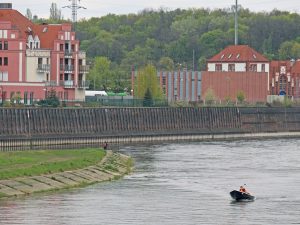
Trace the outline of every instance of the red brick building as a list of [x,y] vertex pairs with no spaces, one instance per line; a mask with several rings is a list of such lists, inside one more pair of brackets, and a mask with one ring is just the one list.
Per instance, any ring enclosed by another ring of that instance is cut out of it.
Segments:
[[253,49],[246,45],[238,45],[236,46],[229,46],[207,61],[207,71],[202,73],[202,98],[205,99],[205,96],[208,89],[212,89],[217,99],[222,101],[230,99],[232,101],[236,100],[238,92],[241,91],[245,94],[245,100],[248,102],[265,102],[269,93],[269,74],[270,64],[269,60]]
[[285,95],[292,98],[299,98],[300,96],[300,61],[296,61],[292,60],[293,61],[272,61],[271,63],[270,74],[270,95]]
[[79,50],[79,42],[71,28],[71,24],[35,24],[17,11],[12,9],[11,4],[0,3],[0,103],[11,100],[17,95],[24,104],[31,104],[36,100],[44,99],[50,89],[54,89],[61,100],[75,100],[84,101],[85,97],[85,88],[88,86],[85,79],[88,68],[86,65],[86,53]]

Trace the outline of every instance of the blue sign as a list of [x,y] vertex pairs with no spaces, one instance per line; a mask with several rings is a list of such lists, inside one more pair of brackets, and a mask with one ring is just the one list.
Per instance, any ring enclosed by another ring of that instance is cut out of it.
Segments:
[[287,93],[283,90],[282,89],[279,93],[279,96],[285,96],[286,94]]

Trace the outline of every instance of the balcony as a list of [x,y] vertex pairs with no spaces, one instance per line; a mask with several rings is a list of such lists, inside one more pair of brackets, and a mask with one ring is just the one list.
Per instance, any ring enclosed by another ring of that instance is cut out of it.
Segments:
[[79,65],[79,72],[81,73],[85,73],[89,72],[90,67],[87,65]]
[[45,86],[48,87],[56,87],[57,86],[57,82],[55,81],[45,81]]
[[50,72],[50,65],[48,64],[38,64],[37,72],[41,73],[46,72]]
[[72,80],[66,80],[64,81],[60,81],[60,86],[63,86],[65,88],[75,88],[74,83],[74,81]]
[[83,80],[79,80],[78,83],[78,88],[83,89],[88,89],[90,84],[90,81]]
[[74,65],[66,65],[60,64],[60,70],[66,72],[73,72],[74,70]]
[[65,58],[72,58],[73,56],[74,51],[72,50],[65,50],[64,55],[65,53]]

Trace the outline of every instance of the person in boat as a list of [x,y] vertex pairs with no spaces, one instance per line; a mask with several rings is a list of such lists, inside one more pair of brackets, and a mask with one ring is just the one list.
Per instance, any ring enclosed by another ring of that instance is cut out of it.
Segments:
[[249,194],[249,193],[245,188],[244,186],[240,186],[240,190],[239,191],[243,193]]

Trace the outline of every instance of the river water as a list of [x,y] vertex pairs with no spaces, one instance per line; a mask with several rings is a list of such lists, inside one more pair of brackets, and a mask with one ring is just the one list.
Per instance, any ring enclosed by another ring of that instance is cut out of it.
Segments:
[[[121,180],[93,185],[88,187],[63,191],[56,193],[46,193],[14,199],[0,200],[0,224],[10,225],[15,224],[38,225],[96,225],[101,224],[160,225],[168,225],[227,224],[248,225],[277,224],[283,225],[292,224],[300,224],[300,140],[294,139],[281,139],[277,140],[266,140],[223,142],[198,142],[125,147],[119,150],[135,158],[135,172]],[[229,192],[243,184],[247,184],[246,188],[256,196],[256,201],[235,203],[230,199]]]

